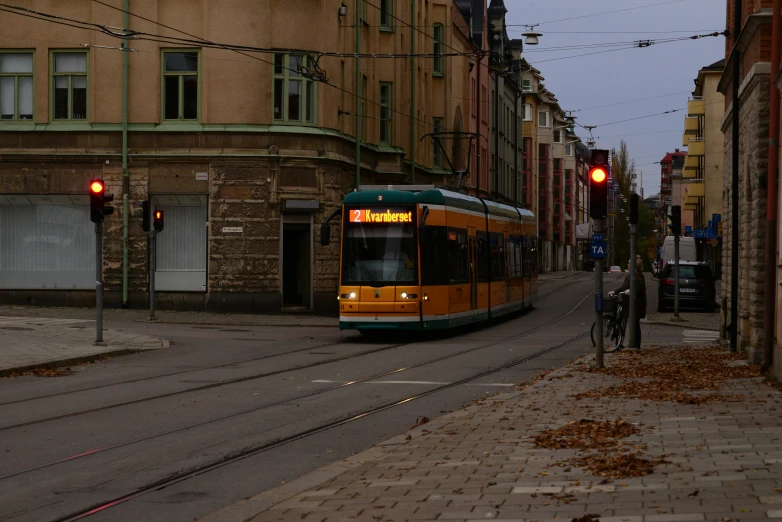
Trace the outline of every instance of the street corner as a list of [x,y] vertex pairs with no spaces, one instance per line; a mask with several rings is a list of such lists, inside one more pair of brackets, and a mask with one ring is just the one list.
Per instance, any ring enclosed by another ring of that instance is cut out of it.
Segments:
[[95,322],[84,319],[46,318],[42,317],[16,317],[2,316],[0,320],[0,345],[4,346],[0,354],[0,376],[13,376],[48,369],[97,361],[109,357],[113,357],[146,351],[168,348],[171,343],[166,339],[146,334],[124,330],[104,329],[102,342],[96,342]]

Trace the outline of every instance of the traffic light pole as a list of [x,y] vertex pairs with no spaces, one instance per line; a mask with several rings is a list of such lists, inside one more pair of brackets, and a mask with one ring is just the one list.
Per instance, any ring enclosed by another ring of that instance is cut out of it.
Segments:
[[[604,368],[604,340],[603,335],[604,331],[603,314],[603,261],[600,257],[595,260],[595,284],[596,306],[595,331],[596,337],[595,341],[596,349],[596,367],[600,368]],[[594,222],[595,231],[592,233],[598,233],[602,232],[602,219],[595,219]]]
[[103,231],[102,222],[95,222],[96,244],[96,338],[95,345],[104,344],[103,337],[103,291],[102,268],[102,239]]
[[636,338],[636,331],[635,327],[637,319],[637,302],[636,304],[637,294],[636,285],[637,279],[636,256],[636,247],[637,225],[631,223],[630,228],[630,264],[629,268],[630,272],[630,294],[628,323],[629,333],[629,348],[640,348],[640,344]]
[[674,298],[674,318],[679,320],[679,249],[680,237],[677,233],[674,237],[674,289],[675,293]]
[[155,284],[156,262],[156,240],[157,232],[153,230],[150,233],[150,272],[149,281],[150,289],[149,293],[150,297],[149,312],[148,320],[152,321],[156,321],[155,312]]

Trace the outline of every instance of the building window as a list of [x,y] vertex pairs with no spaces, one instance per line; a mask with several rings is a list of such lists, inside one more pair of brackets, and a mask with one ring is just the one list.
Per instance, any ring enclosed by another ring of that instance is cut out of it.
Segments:
[[442,152],[441,147],[440,136],[437,136],[437,133],[443,132],[443,118],[433,118],[433,126],[435,135],[434,138],[434,158],[433,162],[435,167],[442,168],[443,160]]
[[562,132],[559,130],[555,130],[553,131],[554,135],[554,142],[557,143],[562,143]]
[[523,79],[522,82],[522,91],[525,92],[532,92],[531,81],[530,79]]
[[539,111],[538,116],[538,126],[543,127],[549,127],[549,112],[547,111]]
[[393,0],[381,0],[380,5],[380,24],[382,29],[393,29]]
[[2,120],[16,121],[33,119],[33,52],[1,52],[0,57],[0,116]]
[[52,80],[53,114],[53,120],[86,120],[87,116],[87,52],[69,51],[67,52],[53,52],[53,59]]
[[565,145],[566,155],[569,156],[573,156],[573,148],[572,144],[567,144]]
[[392,83],[380,83],[380,115],[379,122],[380,126],[379,139],[380,143],[385,144],[391,144],[391,123],[392,101]]
[[433,75],[444,75],[443,47],[444,35],[443,25],[438,23],[433,25],[433,35],[434,45],[433,54],[435,55],[433,65]]
[[531,104],[524,104],[523,121],[532,121],[532,113],[533,113]]
[[188,51],[186,52],[164,52],[163,91],[163,120],[199,120],[199,51]]
[[273,105],[273,117],[275,121],[289,122],[316,123],[316,108],[317,94],[315,82],[300,76],[299,69],[307,65],[307,57],[298,55],[276,54],[274,58]]

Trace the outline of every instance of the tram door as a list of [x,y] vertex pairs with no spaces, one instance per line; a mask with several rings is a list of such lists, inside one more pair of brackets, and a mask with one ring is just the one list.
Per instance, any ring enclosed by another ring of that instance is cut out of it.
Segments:
[[477,250],[476,241],[476,228],[472,227],[469,227],[468,232],[468,244],[469,266],[470,298],[470,309],[475,311],[478,307],[478,286],[477,282],[478,278]]

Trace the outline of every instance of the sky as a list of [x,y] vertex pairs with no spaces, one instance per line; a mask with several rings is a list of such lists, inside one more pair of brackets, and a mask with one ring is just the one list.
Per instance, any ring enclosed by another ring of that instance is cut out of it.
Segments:
[[[666,153],[682,147],[683,122],[686,110],[604,126],[600,125],[677,109],[686,109],[699,69],[724,58],[725,38],[721,36],[665,43],[660,40],[704,34],[725,29],[726,0],[504,0],[507,8],[506,22],[510,37],[517,38],[525,31],[524,24],[541,24],[534,29],[542,34],[539,46],[524,46],[524,57],[543,74],[545,87],[556,95],[562,109],[573,112],[580,126],[599,125],[592,132],[598,149],[618,148],[622,138],[627,142],[629,154],[636,162],[645,197],[658,193],[660,186],[660,161]],[[594,53],[611,49],[588,46],[604,43],[633,42],[641,40],[658,40],[656,44],[641,48],[633,48],[572,58],[576,55]],[[583,139],[589,133],[579,126],[577,132]],[[652,97],[656,98],[622,104],[615,103]]]

